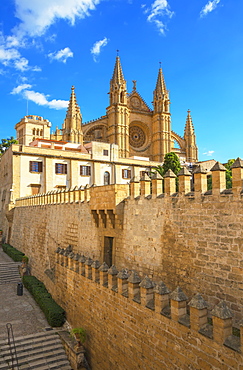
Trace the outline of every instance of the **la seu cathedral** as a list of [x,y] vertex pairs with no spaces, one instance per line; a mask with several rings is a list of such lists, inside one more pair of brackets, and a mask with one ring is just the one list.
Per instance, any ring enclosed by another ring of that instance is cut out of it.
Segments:
[[110,81],[109,100],[109,105],[106,110],[106,115],[82,125],[82,116],[78,105],[76,99],[74,87],[72,89],[68,111],[62,129],[57,129],[55,133],[51,135],[51,139],[83,144],[94,141],[109,143],[118,145],[120,158],[127,158],[135,156],[142,157],[148,157],[150,161],[162,162],[166,153],[175,152],[183,162],[194,163],[198,161],[198,150],[196,144],[196,139],[194,128],[189,110],[188,109],[184,133],[184,137],[180,136],[171,129],[171,118],[169,93],[166,86],[162,70],[160,67],[153,96],[153,109],[152,111],[136,89],[136,81],[133,81],[133,91],[128,93],[126,84],[119,56],[117,55],[113,75]]

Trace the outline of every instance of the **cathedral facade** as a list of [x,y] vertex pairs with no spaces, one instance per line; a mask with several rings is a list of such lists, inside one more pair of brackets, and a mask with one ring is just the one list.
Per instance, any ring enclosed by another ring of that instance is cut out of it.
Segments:
[[175,152],[183,162],[195,163],[198,159],[198,150],[196,144],[196,139],[194,128],[189,110],[188,109],[183,138],[171,130],[171,118],[169,93],[166,86],[162,70],[160,67],[153,96],[153,110],[150,109],[139,93],[136,88],[136,81],[133,81],[133,91],[128,93],[126,84],[119,56],[117,56],[113,73],[110,83],[109,100],[109,105],[106,109],[106,114],[97,120],[93,120],[85,124],[82,124],[82,116],[75,95],[74,86],[72,89],[68,110],[62,129],[57,129],[55,133],[51,135],[51,140],[61,140],[83,144],[93,141],[104,142],[119,145],[119,158],[126,158],[135,156],[142,157],[147,157],[152,161],[162,162],[166,153]]

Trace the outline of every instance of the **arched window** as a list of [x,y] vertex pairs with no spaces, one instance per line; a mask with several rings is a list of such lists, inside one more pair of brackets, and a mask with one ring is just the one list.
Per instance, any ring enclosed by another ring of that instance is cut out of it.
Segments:
[[104,185],[109,185],[110,183],[110,174],[107,170],[104,174]]
[[35,135],[35,127],[32,132],[33,132],[33,135]]
[[36,135],[39,136],[39,129],[36,130]]
[[40,130],[40,136],[43,136],[43,130]]

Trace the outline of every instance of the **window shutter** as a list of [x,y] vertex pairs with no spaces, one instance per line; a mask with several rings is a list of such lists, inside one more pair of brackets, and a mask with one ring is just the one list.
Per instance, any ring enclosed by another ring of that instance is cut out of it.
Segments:
[[91,166],[88,166],[88,175],[91,176]]
[[129,178],[130,180],[131,176],[131,170],[127,170],[127,178]]
[[55,172],[57,175],[58,171],[58,164],[56,162],[55,167]]
[[32,172],[32,161],[30,161],[29,164],[29,172]]
[[125,171],[126,170],[122,169],[122,178],[125,178]]
[[43,170],[43,162],[39,162],[38,165],[38,172],[42,172]]
[[64,164],[64,169],[63,173],[66,174],[67,174],[67,164]]

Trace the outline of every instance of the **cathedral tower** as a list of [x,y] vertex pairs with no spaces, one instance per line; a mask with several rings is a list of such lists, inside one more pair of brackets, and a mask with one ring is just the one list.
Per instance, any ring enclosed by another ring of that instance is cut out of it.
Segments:
[[154,108],[152,122],[152,158],[153,160],[162,162],[164,158],[165,154],[171,151],[171,122],[170,105],[169,94],[165,84],[163,73],[161,68],[159,68],[159,71],[156,86],[153,97],[153,106]]
[[184,132],[184,136],[186,153],[186,161],[189,162],[197,162],[198,160],[198,149],[196,145],[196,138],[192,121],[190,110],[188,110],[188,111],[185,128]]
[[127,104],[127,97],[126,82],[124,78],[121,65],[119,56],[117,56],[113,74],[112,78],[110,82],[110,89],[109,93],[110,97],[110,104],[108,108],[107,107],[108,125],[107,138],[109,143],[113,143],[118,144],[119,148],[119,156],[124,158],[129,156],[129,110]]
[[66,141],[83,144],[83,140],[82,123],[82,117],[79,106],[78,106],[75,93],[75,89],[74,86],[72,86],[70,99],[67,112],[66,115],[63,126],[63,140]]

